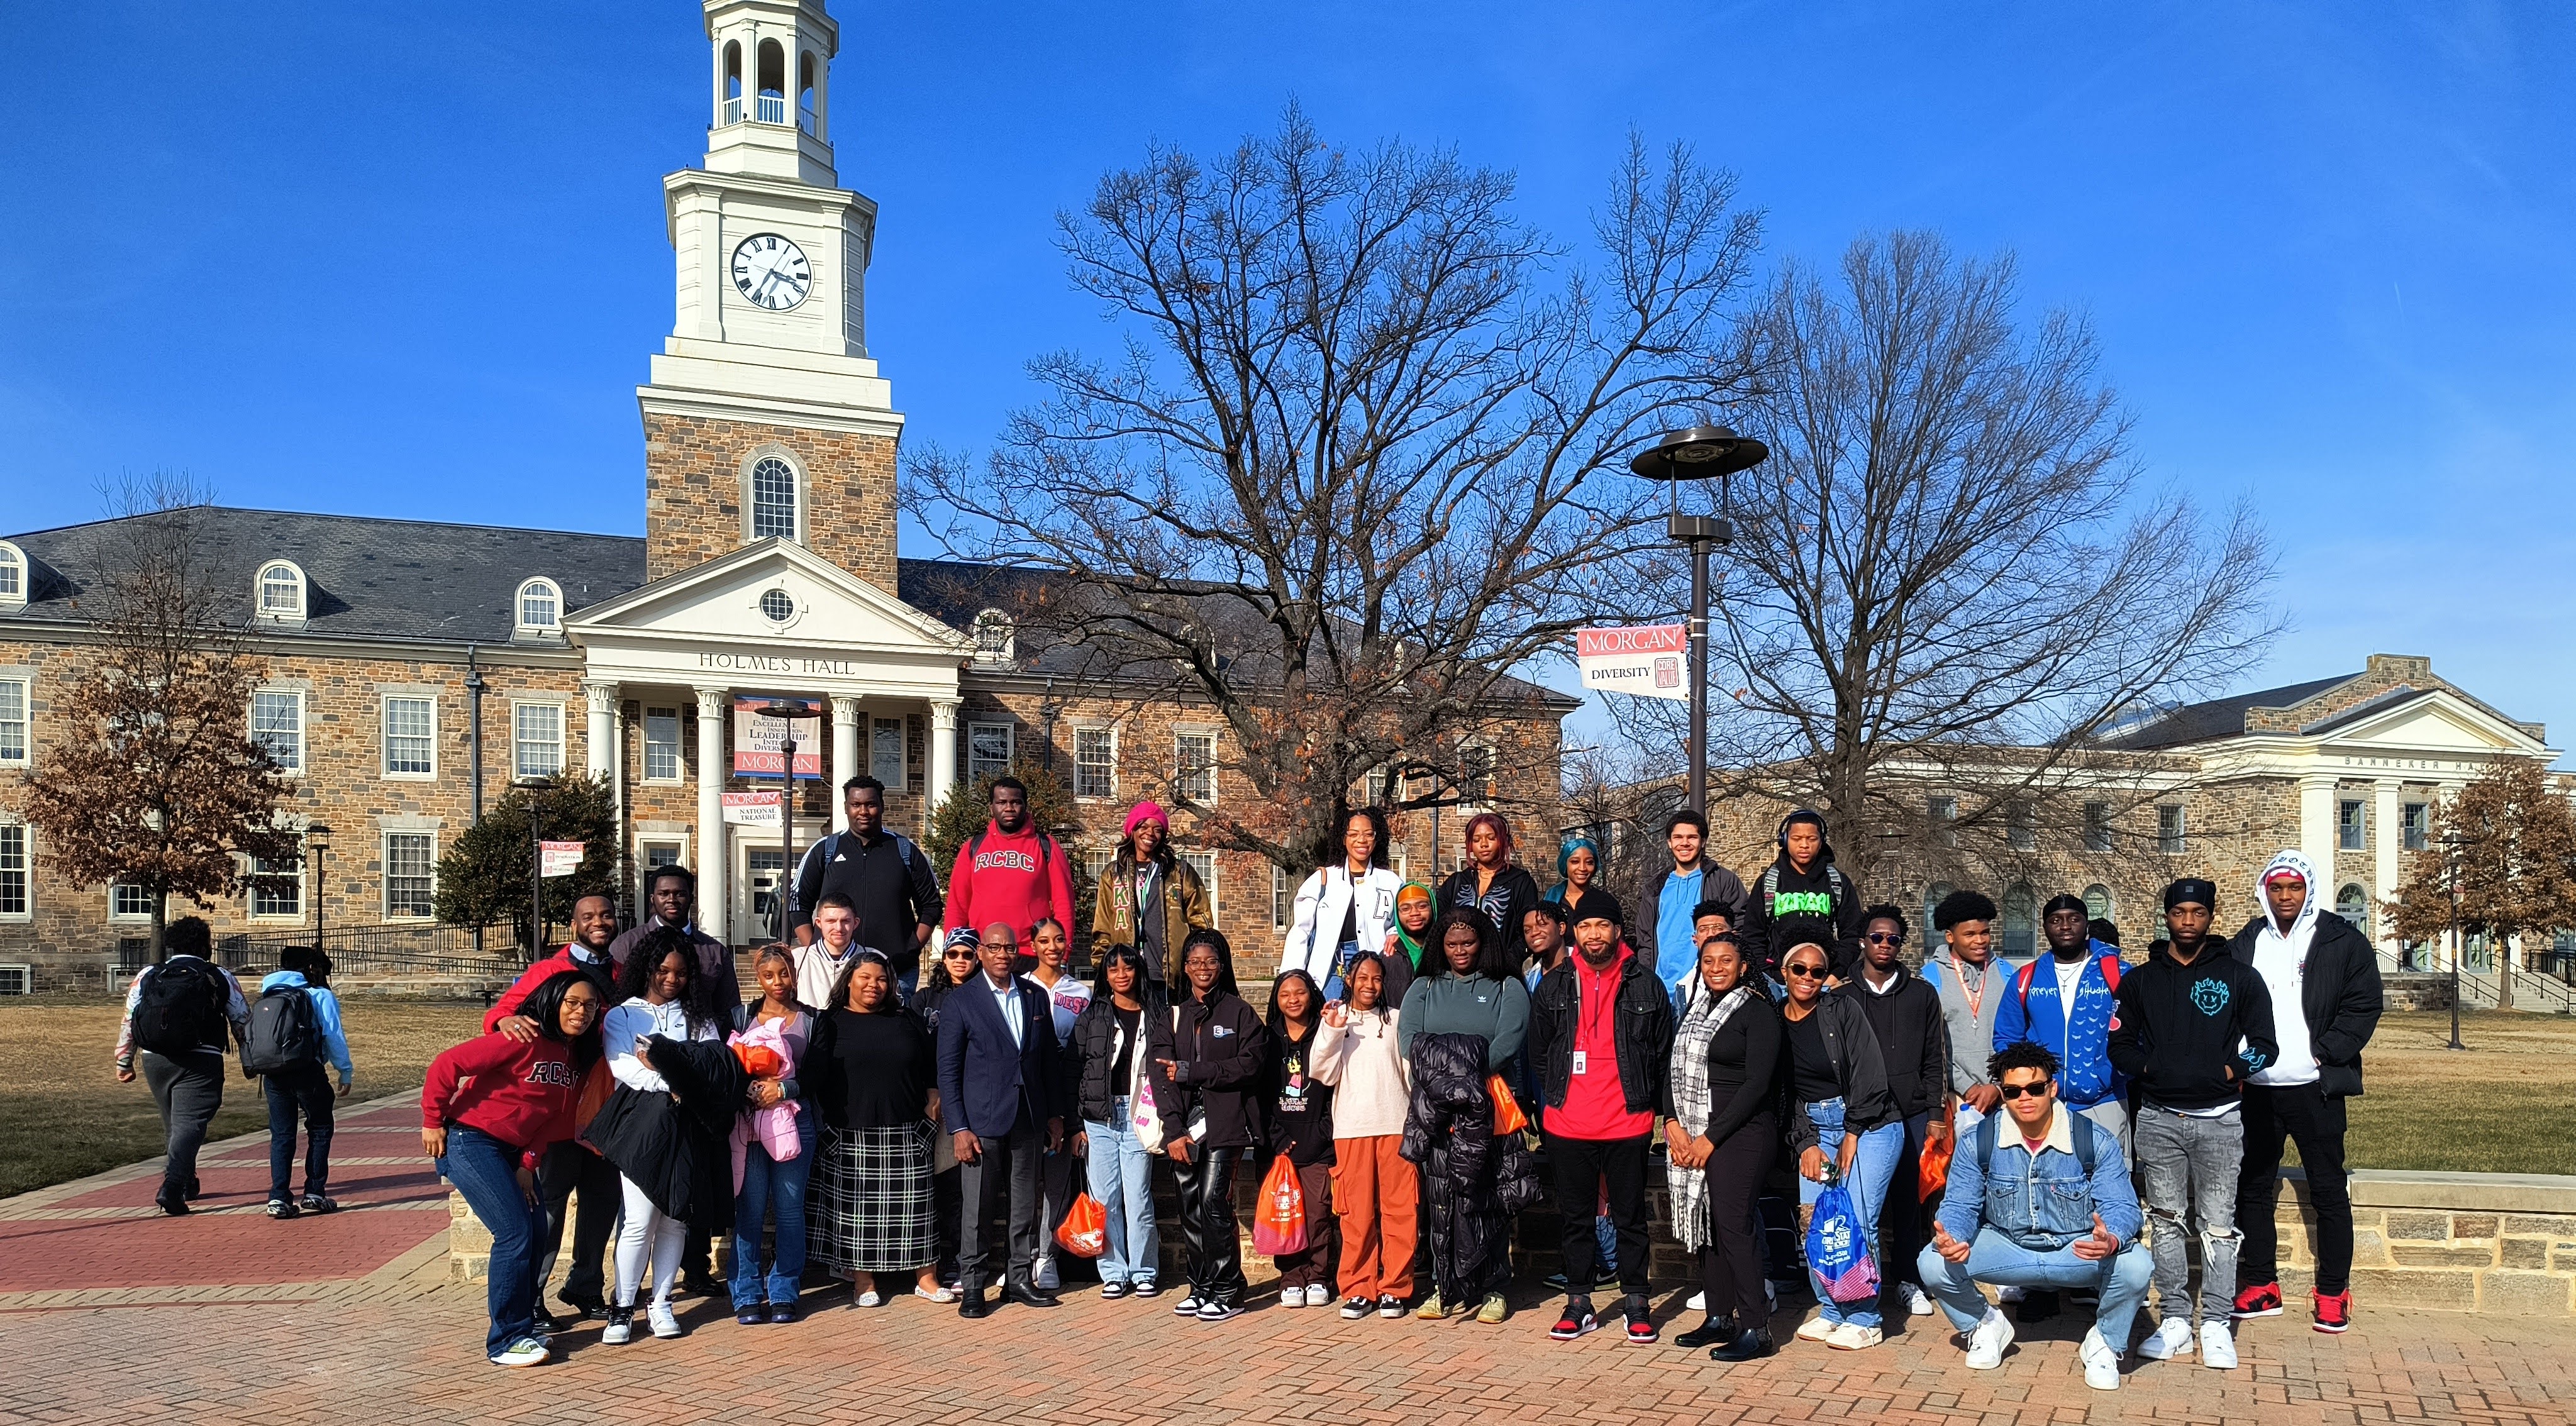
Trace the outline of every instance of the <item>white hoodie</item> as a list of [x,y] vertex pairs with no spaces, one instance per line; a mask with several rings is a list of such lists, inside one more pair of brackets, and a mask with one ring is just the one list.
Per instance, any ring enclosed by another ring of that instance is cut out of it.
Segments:
[[[2320,906],[2319,889],[2312,863],[2298,850],[2282,850],[2257,878],[2256,897],[2263,919],[2254,950],[2254,969],[2262,976],[2274,1010],[2273,1021],[2279,1056],[2270,1066],[2253,1074],[2251,1083],[2268,1086],[2293,1086],[2315,1083],[2320,1076],[2303,1007],[2304,972]],[[2262,890],[2273,874],[2284,869],[2299,875],[2307,888],[2307,899],[2285,935],[2277,925]]]

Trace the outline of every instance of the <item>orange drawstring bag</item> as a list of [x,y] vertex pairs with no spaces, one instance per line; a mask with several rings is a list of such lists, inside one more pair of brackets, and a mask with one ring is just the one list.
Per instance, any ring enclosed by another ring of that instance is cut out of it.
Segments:
[[1056,1242],[1070,1253],[1086,1258],[1098,1258],[1106,1248],[1106,1216],[1104,1206],[1086,1192],[1076,1197],[1055,1234]]

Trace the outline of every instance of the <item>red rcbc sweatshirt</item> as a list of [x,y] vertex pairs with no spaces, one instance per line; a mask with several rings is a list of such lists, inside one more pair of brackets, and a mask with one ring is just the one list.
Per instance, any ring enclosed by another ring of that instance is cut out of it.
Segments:
[[960,850],[949,882],[945,924],[951,930],[964,926],[980,932],[988,923],[1005,922],[1013,926],[1025,951],[1036,920],[1053,915],[1073,934],[1074,898],[1066,851],[1027,822],[1017,834],[1005,833],[988,822],[979,848],[972,837]]
[[581,1075],[570,1061],[568,1045],[543,1037],[524,1045],[498,1034],[487,1034],[442,1052],[429,1065],[421,1097],[423,1128],[467,1126],[520,1149],[530,1164],[551,1144],[572,1139]]

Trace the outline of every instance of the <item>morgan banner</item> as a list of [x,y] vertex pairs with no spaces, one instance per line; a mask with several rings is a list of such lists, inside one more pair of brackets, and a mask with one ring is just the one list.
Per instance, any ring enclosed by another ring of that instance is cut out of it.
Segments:
[[1686,625],[1677,623],[1642,627],[1581,629],[1576,632],[1578,660],[1582,681],[1587,690],[1617,691],[1635,695],[1687,701],[1690,696],[1687,668],[1688,638]]

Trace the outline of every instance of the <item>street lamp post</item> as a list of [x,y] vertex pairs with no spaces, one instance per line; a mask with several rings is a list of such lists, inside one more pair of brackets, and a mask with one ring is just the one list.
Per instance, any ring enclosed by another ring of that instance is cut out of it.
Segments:
[[324,919],[327,895],[326,862],[332,828],[322,823],[308,823],[305,829],[306,847],[314,862],[314,950],[318,955],[324,952]]
[[773,894],[776,920],[772,940],[785,940],[789,933],[787,905],[796,865],[793,831],[796,739],[795,726],[797,720],[808,717],[819,717],[819,710],[808,710],[804,705],[790,700],[773,698],[759,709],[762,716],[781,720],[785,729],[781,751],[782,786],[780,806],[782,825],[782,861],[779,880]]
[[1668,536],[1688,548],[1691,559],[1691,606],[1688,623],[1690,672],[1688,806],[1705,815],[1706,806],[1708,697],[1707,672],[1710,555],[1713,548],[1733,542],[1733,525],[1725,516],[1684,515],[1679,509],[1680,482],[1717,478],[1720,482],[1719,509],[1727,508],[1725,478],[1760,463],[1769,453],[1765,443],[1711,424],[1669,432],[1631,459],[1630,471],[1643,478],[1672,482],[1674,507],[1667,520]]

